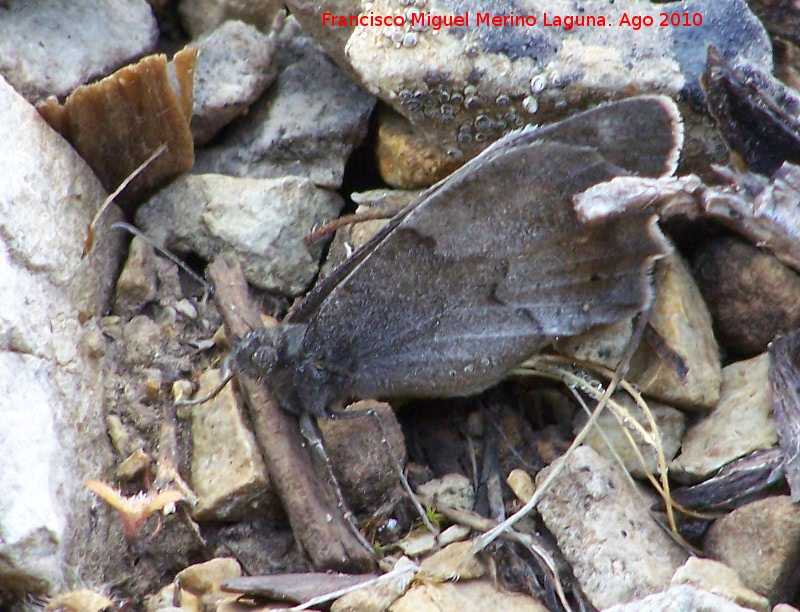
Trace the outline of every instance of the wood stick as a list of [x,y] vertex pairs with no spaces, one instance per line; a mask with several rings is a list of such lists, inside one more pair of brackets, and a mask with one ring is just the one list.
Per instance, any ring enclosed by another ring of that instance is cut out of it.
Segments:
[[[290,521],[296,540],[309,556],[317,570],[362,571],[372,569],[373,561],[368,551],[358,542],[346,523],[328,483],[320,477],[315,469],[310,450],[301,433],[297,418],[283,411],[272,398],[265,382],[237,373],[238,386],[243,395],[256,438],[262,451],[269,474]],[[247,285],[239,263],[217,259],[208,267],[208,275],[215,288],[214,298],[232,337],[240,337],[248,332],[262,327],[259,311],[250,302]]]

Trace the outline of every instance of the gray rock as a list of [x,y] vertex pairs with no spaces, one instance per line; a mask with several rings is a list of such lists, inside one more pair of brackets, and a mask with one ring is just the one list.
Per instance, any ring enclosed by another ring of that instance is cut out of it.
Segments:
[[671,581],[673,585],[687,584],[724,597],[736,603],[759,612],[766,612],[770,609],[769,600],[765,597],[744,586],[739,576],[734,570],[723,564],[709,559],[702,559],[698,557],[690,557],[685,564],[676,571]]
[[751,608],[738,605],[722,597],[688,585],[682,585],[672,587],[661,593],[654,594],[645,598],[624,604],[611,606],[603,610],[603,612],[751,612]]
[[276,0],[180,0],[178,10],[182,24],[192,37],[197,37],[215,28],[228,20],[239,20],[253,25],[264,31],[268,31],[277,12],[284,6]]
[[[627,411],[627,415],[620,415],[644,460],[646,465],[642,465],[622,427],[610,407],[606,408],[584,441],[601,455],[612,461],[614,457],[597,428],[602,429],[617,454],[622,460],[626,470],[635,477],[642,478],[649,474],[660,474],[655,446],[628,423],[632,421],[639,423],[647,432],[651,432],[651,428],[642,411],[630,396],[618,392],[613,398]],[[679,450],[685,430],[686,417],[683,413],[667,405],[649,400],[648,405],[655,421],[666,462],[671,461]],[[582,411],[576,427],[576,432],[585,425],[588,418]]]
[[129,61],[153,50],[158,38],[158,28],[148,3],[143,0],[83,0],[79,2],[56,3],[45,0],[12,1],[0,6],[0,73],[29,101],[34,102],[52,95],[61,96],[70,92],[79,85],[110,72]]
[[[602,608],[639,598],[666,589],[674,572],[688,556],[661,528],[648,512],[648,503],[616,465],[601,457],[589,447],[580,447],[560,462],[566,461],[562,471],[550,485],[537,507],[547,527],[556,536],[559,547],[572,567],[574,575],[593,605]],[[537,474],[537,488],[557,463]]]
[[302,242],[303,237],[316,226],[336,218],[344,204],[337,194],[316,187],[306,179],[293,176],[276,179],[257,179],[212,175],[185,175],[154,196],[137,211],[136,223],[157,242],[177,251],[193,251],[208,259],[229,252],[235,252],[242,262],[247,278],[252,284],[268,290],[295,295],[305,290],[317,273],[322,246],[318,243],[309,247]]
[[[239,408],[231,385],[227,385],[215,398],[197,409],[191,411],[192,423],[191,487],[199,498],[193,513],[198,520],[235,520],[253,512],[257,506],[262,515],[269,482],[264,463],[252,432]],[[198,396],[203,396],[213,391],[222,380],[218,370],[208,370],[201,375]],[[273,494],[268,501],[272,508],[280,508]]]
[[776,496],[753,502],[735,510],[712,525],[703,542],[703,550],[709,556],[727,565],[737,572],[745,586],[775,601],[785,600],[793,595],[800,584],[800,575],[797,571],[797,565],[800,560],[800,508],[787,496]]
[[[572,112],[604,101],[645,93],[659,93],[701,100],[698,78],[704,67],[708,43],[719,47],[726,57],[737,56],[758,66],[772,67],[771,47],[765,30],[743,0],[728,0],[711,4],[697,0],[670,4],[668,11],[702,15],[703,27],[659,27],[661,6],[627,0],[582,3],[582,13],[576,13],[573,4],[564,0],[518,0],[512,4],[498,0],[429,0],[410,4],[401,0],[374,0],[363,7],[362,14],[405,16],[404,26],[358,25],[347,41],[346,55],[365,87],[420,127],[454,157],[469,157],[510,130],[528,124],[554,121]],[[440,15],[471,15],[467,27],[429,27],[411,24],[411,15],[431,12]],[[505,27],[477,25],[478,12],[496,15],[536,16],[537,24]],[[601,18],[614,27],[546,27],[545,12],[551,25],[555,14]],[[624,14],[653,16],[655,25],[637,30],[620,24]]]
[[194,89],[194,103],[191,122],[192,134],[196,145],[203,145],[213,138],[221,128],[246,111],[250,104],[260,97],[275,78],[276,72],[272,62],[276,45],[275,39],[261,33],[254,27],[239,21],[228,21],[194,43],[199,51],[195,72]]
[[[221,142],[207,149],[198,151],[193,173],[216,173],[257,178],[272,178],[290,175],[307,177],[317,185],[336,189],[340,187],[347,157],[365,136],[369,119],[375,100],[363,91],[327,58],[319,46],[298,41],[291,44],[291,51],[299,56],[288,58],[289,64],[283,68],[269,92],[251,107],[249,114],[230,128]],[[292,31],[301,39],[306,38],[291,19],[284,30]]]
[[712,473],[728,463],[753,451],[773,447],[778,441],[774,421],[772,404],[769,395],[769,385],[768,380],[769,356],[765,353],[757,357],[744,361],[733,363],[722,370],[723,379],[719,401],[712,412],[689,429],[685,437],[681,453],[670,467],[671,474],[686,481],[695,482]]
[[[112,566],[125,544],[110,514],[96,512],[97,500],[83,487],[83,481],[110,471],[112,453],[106,430],[100,366],[80,339],[92,325],[83,323],[108,307],[112,283],[119,261],[119,241],[103,222],[99,228],[95,248],[86,259],[80,259],[88,223],[106,196],[96,177],[80,157],[7,82],[0,77],[0,140],[14,145],[0,148],[0,252],[0,405],[3,423],[0,433],[0,553],[0,602],[7,591],[49,593],[71,586],[103,583],[115,576]],[[112,207],[107,220],[119,219],[119,211]]]

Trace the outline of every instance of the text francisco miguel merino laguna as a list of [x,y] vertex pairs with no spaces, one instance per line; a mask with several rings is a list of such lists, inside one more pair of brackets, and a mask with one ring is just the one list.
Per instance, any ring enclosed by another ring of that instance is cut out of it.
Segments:
[[[371,13],[356,15],[340,15],[324,12],[322,16],[322,25],[332,27],[354,27],[359,25],[363,27],[404,26],[407,22],[412,26],[430,27],[435,30],[445,27],[469,27],[469,25],[502,27],[509,26],[535,26],[539,23],[535,15],[518,15],[514,14],[494,15],[488,12],[465,13],[454,15],[442,15],[425,12],[411,12],[407,17],[402,15],[379,15]],[[603,15],[549,15],[545,12],[542,16],[541,26],[549,26],[562,27],[568,30],[576,26],[604,26],[609,25]]]

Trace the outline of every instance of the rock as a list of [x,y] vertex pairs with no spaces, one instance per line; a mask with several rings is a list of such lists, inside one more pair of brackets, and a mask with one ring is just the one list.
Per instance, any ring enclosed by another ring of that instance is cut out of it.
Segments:
[[237,560],[232,558],[215,558],[206,562],[193,565],[182,570],[175,576],[182,589],[189,591],[198,597],[208,594],[219,592],[221,582],[227,579],[242,576],[242,570]]
[[419,579],[428,583],[432,583],[452,581],[471,580],[483,577],[486,573],[486,568],[471,550],[474,542],[469,540],[450,544],[423,560],[420,564]]
[[675,586],[684,584],[694,586],[707,592],[719,595],[742,606],[761,612],[768,612],[770,608],[769,601],[764,597],[744,586],[735,571],[723,564],[709,559],[703,559],[696,557],[690,557],[685,564],[676,571],[670,583]]
[[488,580],[475,580],[458,583],[420,584],[413,587],[403,596],[390,606],[389,612],[483,612],[487,610],[505,610],[517,612],[546,612],[548,608],[533,598],[526,595],[501,591]]
[[[306,177],[319,186],[338,189],[341,185],[344,166],[350,153],[366,135],[369,117],[375,100],[365,93],[333,64],[317,45],[283,41],[299,54],[290,58],[265,96],[251,106],[249,113],[228,130],[220,142],[209,148],[198,152],[194,173],[215,173],[256,178],[273,178],[291,175]],[[304,37],[292,20],[288,20],[284,31],[294,32],[296,37]]]
[[[362,10],[362,17],[390,15],[402,17],[404,24],[378,27],[366,20],[350,34],[345,50],[347,58],[366,89],[391,105],[456,159],[474,154],[509,131],[528,123],[552,122],[585,107],[635,94],[660,93],[702,100],[698,79],[705,65],[706,48],[710,43],[720,47],[726,56],[737,56],[754,64],[771,67],[771,48],[765,31],[743,0],[730,0],[710,6],[701,2],[683,2],[680,12],[702,13],[703,27],[643,28],[636,30],[621,23],[624,15],[651,15],[658,26],[662,8],[629,1],[593,4],[577,17],[595,17],[596,23],[586,27],[546,27],[544,17],[545,11],[552,26],[553,15],[575,14],[574,6],[562,0],[516,3],[514,15],[536,17],[537,25],[490,26],[477,24],[477,13],[509,14],[505,5],[494,0],[472,0],[455,4],[452,0],[429,0],[413,4],[396,0],[376,0]],[[412,15],[463,15],[470,12],[469,26],[440,27],[411,23]],[[309,10],[325,26],[320,9],[298,1],[292,11]],[[326,38],[345,36],[343,32],[325,34]],[[329,29],[339,29],[328,22]]]
[[800,508],[787,496],[776,496],[753,502],[735,510],[717,521],[711,526],[703,542],[703,549],[706,554],[730,567],[737,572],[745,586],[777,602],[793,596],[800,582],[800,575],[796,570],[800,557]]
[[120,237],[109,233],[109,223],[119,219],[119,211],[113,207],[98,228],[98,239],[93,252],[81,260],[87,225],[107,195],[92,172],[77,154],[5,80],[0,78],[0,140],[14,145],[0,148],[0,164],[4,169],[0,182],[0,408],[4,423],[0,433],[0,496],[4,501],[0,510],[0,603],[28,592],[42,595],[53,594],[76,583],[101,584],[126,574],[115,562],[126,546],[112,516],[96,512],[96,501],[83,485],[84,480],[113,469],[113,452],[105,429],[101,369],[80,338],[94,326],[92,319],[108,308],[113,277],[119,264]]
[[791,331],[800,326],[800,309],[796,308],[800,300],[800,276],[779,261],[776,257],[734,237],[724,237],[708,243],[698,251],[694,261],[694,270],[706,301],[714,319],[716,331],[721,343],[734,355],[748,357],[765,351],[767,345],[779,331]]
[[468,527],[456,524],[451,526],[446,529],[437,537],[426,528],[422,527],[415,529],[403,539],[393,543],[394,545],[406,555],[410,557],[418,558],[442,546],[445,546],[451,543],[461,541],[469,537],[471,531]]
[[417,493],[435,502],[440,502],[449,506],[470,511],[475,508],[476,495],[470,479],[460,473],[452,473],[439,478],[433,479],[417,487]]
[[354,509],[373,508],[383,502],[399,483],[399,475],[388,454],[387,443],[402,467],[406,461],[406,451],[403,433],[391,407],[387,404],[371,400],[353,403],[347,410],[374,410],[382,421],[387,435],[385,441],[374,417],[366,415],[357,418],[320,420],[319,424],[333,468],[348,504]]
[[648,505],[619,468],[587,447],[580,447],[536,475],[537,489],[560,461],[562,470],[551,484],[538,505],[538,509],[548,529],[555,535],[560,549],[572,567],[574,575],[592,604],[600,609],[658,592],[666,588],[674,572],[685,560],[687,555],[660,527],[648,512]]
[[378,130],[376,146],[376,159],[381,177],[388,185],[401,189],[416,189],[428,187],[447,176],[460,166],[464,160],[451,157],[442,152],[436,145],[429,142],[425,134],[412,126],[405,118],[387,107],[381,107],[378,114]]
[[276,179],[256,179],[211,175],[186,175],[158,193],[137,211],[136,222],[155,241],[177,251],[193,251],[208,259],[234,251],[242,262],[248,280],[254,285],[268,290],[295,295],[304,291],[315,277],[322,248],[320,244],[306,246],[301,240],[311,229],[336,217],[344,204],[338,195],[315,187],[309,180],[298,177],[287,177]]
[[695,482],[710,474],[726,464],[755,450],[769,448],[778,442],[768,384],[769,356],[765,353],[748,360],[734,363],[723,369],[723,380],[719,401],[710,414],[689,428],[683,442],[682,451],[670,467],[671,474],[686,481]]
[[[414,573],[409,571],[392,579],[349,593],[338,599],[331,605],[331,612],[383,612],[408,589],[414,577]],[[411,568],[415,565],[406,557],[401,557],[394,566],[393,570],[401,570],[405,568]]]
[[[718,401],[721,381],[721,368],[719,350],[713,333],[711,318],[698,288],[681,257],[676,252],[657,262],[655,274],[656,297],[648,323],[656,334],[643,340],[634,355],[626,378],[637,386],[642,393],[673,406],[687,409],[710,408]],[[593,361],[616,369],[630,337],[632,326],[628,320],[616,324],[595,329],[574,338],[570,338],[556,344],[556,349],[562,353],[580,360]]]
[[102,611],[113,609],[114,603],[111,599],[104,595],[88,589],[81,589],[77,590],[61,593],[51,599],[45,608],[45,612],[104,612]]
[[323,23],[322,16],[325,11],[337,15],[356,16],[362,12],[362,0],[327,0],[323,3],[316,0],[288,0],[286,4],[292,15],[299,23],[305,32],[324,48],[325,52],[344,71],[352,78],[357,81],[358,77],[348,60],[345,53],[345,48],[347,41],[354,29],[353,27],[329,27]]
[[[199,520],[235,520],[251,512],[259,505],[259,512],[264,513],[265,494],[269,484],[265,466],[254,437],[238,407],[231,385],[227,385],[216,397],[192,412],[192,426],[191,485],[199,500],[192,514]],[[198,396],[207,395],[220,384],[221,378],[218,370],[208,370],[201,375]],[[277,505],[277,500],[272,500],[271,506]]]
[[528,502],[532,498],[535,493],[535,488],[534,481],[528,473],[518,468],[511,471],[506,479],[506,483],[518,499],[524,504]]
[[276,70],[272,61],[276,45],[274,38],[262,34],[254,27],[239,21],[227,21],[195,42],[193,46],[198,48],[198,57],[194,78],[194,103],[191,122],[191,129],[195,145],[203,145],[212,139],[221,128],[246,111],[249,106],[262,95],[275,78]]
[[751,608],[742,607],[722,597],[688,585],[682,585],[672,587],[661,593],[654,594],[645,598],[624,604],[616,605],[606,608],[602,612],[750,612]]
[[52,95],[63,96],[82,84],[110,72],[129,61],[152,51],[158,39],[157,25],[149,5],[143,0],[90,0],[76,3],[56,4],[42,0],[11,2],[0,7],[0,72],[16,90],[33,103]]
[[[596,426],[592,428],[584,442],[591,447],[602,456],[611,461],[616,460],[597,428],[601,428],[622,461],[627,472],[638,478],[643,478],[648,474],[660,474],[655,446],[647,440],[629,423],[626,427],[647,465],[643,467],[610,406],[603,411]],[[686,418],[683,413],[669,406],[650,400],[648,404],[657,428],[665,459],[668,463],[674,458],[680,448],[686,426]],[[647,433],[652,430],[642,411],[628,394],[618,393],[613,397],[627,412],[629,416],[619,415],[623,419],[629,419],[642,425]],[[576,428],[576,434],[584,425],[589,418],[581,411]]]
[[179,0],[178,9],[182,24],[191,37],[195,38],[214,29],[228,20],[238,20],[255,26],[262,31],[268,32],[279,10],[283,8],[282,4],[274,0]]
[[156,299],[158,279],[154,261],[154,251],[152,246],[136,235],[131,242],[125,264],[117,280],[114,302],[114,312],[121,316],[131,317],[138,313],[144,305]]

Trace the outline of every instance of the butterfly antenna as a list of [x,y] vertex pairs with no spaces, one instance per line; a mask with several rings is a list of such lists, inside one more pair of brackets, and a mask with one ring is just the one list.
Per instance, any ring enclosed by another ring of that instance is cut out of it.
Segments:
[[223,362],[222,366],[223,378],[219,384],[210,392],[204,396],[190,400],[177,400],[173,403],[176,407],[181,406],[195,406],[203,404],[217,397],[232,379],[234,375],[234,373],[229,364],[230,357],[227,357]]
[[116,222],[111,227],[112,230],[124,230],[138,237],[143,240],[155,249],[161,255],[176,265],[194,280],[204,287],[205,298],[213,293],[213,286],[191,269],[182,260],[165,248],[159,245],[150,238],[143,232],[131,224],[124,222]]

